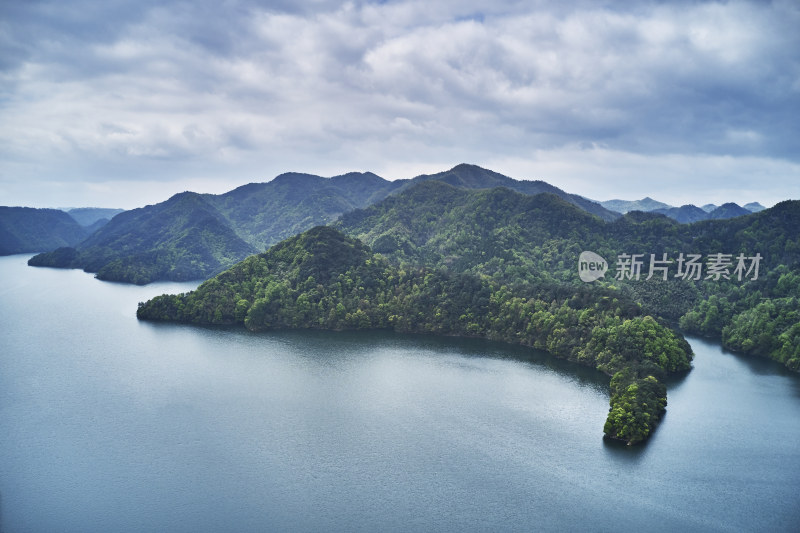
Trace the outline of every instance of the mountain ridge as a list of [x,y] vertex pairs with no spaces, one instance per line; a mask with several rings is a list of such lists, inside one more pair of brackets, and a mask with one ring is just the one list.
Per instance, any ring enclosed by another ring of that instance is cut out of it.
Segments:
[[615,212],[608,210],[599,203],[575,194],[567,193],[561,189],[541,180],[517,180],[496,172],[472,164],[462,163],[449,170],[429,175],[424,174],[408,180],[408,185],[421,181],[433,180],[440,181],[455,186],[470,189],[484,189],[498,187],[505,187],[521,193],[531,195],[543,193],[548,193],[556,195],[590,213],[608,221],[614,220],[619,217]]
[[642,198],[644,199],[630,201],[626,200],[616,199],[608,200],[599,202],[604,208],[624,214],[630,211],[651,211],[657,209],[667,209],[671,207],[670,205],[653,199],[649,197]]
[[46,209],[23,207],[0,206],[0,255],[6,255],[46,251],[61,247],[74,245],[87,237],[90,233],[67,213],[57,209]]
[[692,223],[700,220],[726,218],[731,218],[765,210],[764,206],[757,202],[751,202],[742,207],[732,202],[717,206],[713,204],[706,204],[699,208],[693,204],[686,204],[679,207],[675,207],[648,197],[638,200],[629,201],[625,200],[609,200],[599,202],[603,207],[623,214],[633,211],[654,212],[663,214],[682,223]]
[[75,208],[65,209],[66,212],[82,226],[96,229],[99,228],[98,222],[109,220],[118,214],[124,212],[124,209],[86,207],[81,208]]
[[[371,172],[351,172],[327,178],[306,173],[286,172],[267,182],[245,184],[220,195],[192,193],[205,200],[206,209],[213,209],[214,227],[205,228],[210,240],[204,250],[202,244],[197,246],[185,239],[163,237],[155,243],[146,235],[141,234],[141,227],[146,224],[144,215],[151,213],[159,217],[159,226],[183,232],[179,213],[174,211],[170,220],[159,206],[166,202],[145,207],[133,218],[123,213],[114,218],[111,230],[99,230],[99,238],[93,235],[73,246],[74,250],[60,250],[32,258],[30,265],[81,269],[97,273],[101,279],[142,283],[166,279],[183,279],[189,271],[200,279],[208,278],[251,253],[263,250],[284,239],[318,225],[330,224],[345,213],[374,204],[393,194],[427,181],[449,182],[466,189],[490,189],[499,185],[526,194],[551,193],[608,221],[619,217],[596,203],[540,181],[517,180],[474,165],[460,164],[444,172],[402,180],[389,181]],[[182,257],[183,265],[172,268],[165,263],[171,257]],[[230,250],[218,250],[220,240],[230,240]],[[112,231],[128,236],[123,239],[108,238]],[[119,229],[128,220],[136,224]],[[185,249],[179,249],[180,242]]]
[[233,233],[217,210],[199,194],[187,191],[173,196],[165,202],[122,212],[75,247],[60,248],[50,253],[40,254],[30,259],[28,264],[32,266],[52,266],[64,268],[81,268],[88,272],[96,272],[99,279],[143,284],[162,279],[181,281],[195,279],[209,272],[219,272],[256,250]]

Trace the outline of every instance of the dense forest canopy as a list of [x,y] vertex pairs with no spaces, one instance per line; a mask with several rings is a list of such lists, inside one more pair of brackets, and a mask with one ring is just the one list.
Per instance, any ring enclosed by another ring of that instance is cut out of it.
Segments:
[[177,321],[199,324],[240,324],[252,330],[287,328],[356,329],[388,328],[398,331],[481,337],[544,349],[560,357],[601,370],[629,388],[635,386],[643,392],[632,399],[624,393],[612,397],[616,409],[606,425],[606,434],[632,442],[642,441],[652,432],[666,405],[666,391],[659,381],[665,374],[689,369],[692,352],[685,340],[668,327],[643,313],[634,302],[615,297],[612,291],[599,288],[565,292],[556,285],[512,286],[486,275],[431,267],[397,266],[359,241],[328,227],[317,227],[273,247],[264,254],[252,256],[188,294],[160,296],[140,306],[137,314],[141,319]]
[[[687,332],[720,339],[728,349],[769,356],[796,370],[799,364],[792,327],[797,321],[792,308],[800,292],[800,201],[786,201],[761,212],[727,220],[711,220],[685,225],[660,215],[633,211],[608,224],[550,195],[524,196],[503,188],[471,192],[431,181],[368,208],[345,214],[335,225],[346,233],[355,236],[391,260],[403,264],[422,264],[487,275],[510,284],[560,284],[563,291],[574,291],[583,284],[576,273],[581,252],[589,250],[607,259],[609,271],[595,283],[635,302],[647,313],[680,325]],[[775,336],[771,342],[757,341],[745,328],[760,303],[760,320]],[[694,261],[700,279],[688,266]],[[630,267],[639,262],[638,276]]]
[[[611,376],[611,408],[604,429],[607,435],[633,443],[648,438],[666,407],[665,375],[690,369],[691,351],[683,337],[673,329],[679,323],[688,332],[720,337],[728,347],[777,359],[795,370],[798,366],[798,318],[800,202],[788,201],[759,213],[728,220],[712,220],[685,225],[658,214],[631,212],[609,223],[552,194],[524,195],[502,187],[470,191],[435,180],[424,180],[373,205],[344,214],[332,227],[320,226],[284,241],[214,277],[189,294],[159,297],[139,306],[138,315],[142,319],[179,321],[200,324],[239,324],[250,329],[295,328],[354,329],[387,328],[399,331],[482,337],[544,349],[557,356],[597,369]],[[582,282],[578,275],[578,256],[587,249],[608,261],[606,274],[591,284]]]

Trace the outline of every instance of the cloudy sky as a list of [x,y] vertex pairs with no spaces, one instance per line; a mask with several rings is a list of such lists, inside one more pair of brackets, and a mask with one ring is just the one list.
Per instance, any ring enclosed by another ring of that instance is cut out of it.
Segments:
[[11,0],[0,2],[0,205],[134,207],[161,201],[182,190],[219,193],[252,181],[266,181],[283,172],[298,171],[330,176],[350,171],[372,171],[390,180],[441,171],[465,161],[520,179],[539,179],[594,199],[653,197],[674,205],[758,201],[766,205],[800,196],[800,6],[796,0],[746,2],[656,1],[651,2],[411,0],[368,2],[213,0],[174,2],[143,0]]

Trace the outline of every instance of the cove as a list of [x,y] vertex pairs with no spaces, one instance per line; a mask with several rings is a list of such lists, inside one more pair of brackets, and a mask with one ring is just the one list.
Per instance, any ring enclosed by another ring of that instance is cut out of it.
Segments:
[[797,497],[800,492],[800,379],[773,362],[727,354],[716,344],[689,338],[696,355],[692,372],[669,383],[667,414],[646,446],[628,447],[602,440],[602,424],[608,410],[607,377],[530,350],[482,341],[373,333],[284,332],[256,334],[245,331],[144,323],[135,319],[136,304],[160,293],[190,291],[196,284],[161,283],[142,287],[101,282],[80,271],[26,267],[27,256],[0,257],[0,532],[54,531],[543,531],[647,529],[655,531],[794,531],[800,521]]

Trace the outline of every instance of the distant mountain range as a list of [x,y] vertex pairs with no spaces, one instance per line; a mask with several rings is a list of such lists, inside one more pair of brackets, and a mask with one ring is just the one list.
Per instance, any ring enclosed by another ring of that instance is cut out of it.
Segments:
[[646,197],[640,200],[629,201],[617,199],[599,202],[604,208],[624,214],[633,211],[641,211],[662,214],[682,223],[692,223],[704,220],[716,220],[737,217],[764,210],[764,206],[757,202],[751,202],[742,207],[734,203],[726,203],[721,206],[717,206],[713,204],[707,204],[701,207],[689,204],[677,208],[651,198]]
[[749,213],[734,204],[727,204],[710,213],[688,206],[674,208],[650,198],[629,202],[618,200],[600,203],[566,192],[543,181],[518,180],[474,165],[460,164],[447,171],[389,182],[373,173],[350,173],[329,178],[303,173],[284,173],[265,183],[250,183],[220,195],[184,192],[161,203],[125,212],[92,208],[69,209],[69,213],[83,229],[65,239],[34,239],[35,234],[57,234],[40,225],[27,225],[33,229],[24,246],[20,244],[27,237],[18,237],[8,253],[31,251],[46,252],[31,259],[30,265],[81,269],[96,273],[99,279],[143,284],[158,280],[183,280],[207,278],[229,267],[250,254],[263,251],[279,241],[318,225],[330,224],[346,213],[369,206],[423,182],[438,181],[462,189],[488,189],[503,187],[529,196],[548,193],[606,222],[620,218],[622,212],[633,210],[658,212],[681,222],[733,217]]
[[6,255],[33,252],[67,246],[73,246],[81,241],[91,234],[91,230],[85,228],[66,212],[55,209],[39,209],[24,207],[9,207],[1,206],[0,211],[0,255]]
[[[751,212],[759,212],[767,208],[757,202],[751,202],[744,205],[743,208]],[[700,208],[709,213],[713,211],[719,207],[714,204],[705,204]]]
[[73,246],[85,239],[104,225],[115,215],[121,213],[123,209],[92,208],[44,209],[0,206],[0,255],[5,255],[53,250],[59,247]]
[[693,205],[685,205],[680,207],[672,207],[656,209],[649,212],[665,215],[681,223],[690,223],[710,219],[710,213]]
[[647,212],[659,209],[670,208],[671,206],[665,203],[657,201],[649,197],[642,198],[644,199],[631,201],[615,199],[599,202],[604,208],[623,214],[632,211],[642,211]]
[[540,181],[520,181],[477,166],[462,164],[444,172],[404,180],[388,181],[372,173],[350,173],[330,178],[298,173],[281,174],[270,182],[248,184],[221,195],[182,193],[164,202],[119,214],[84,241],[31,258],[30,265],[82,269],[96,273],[99,279],[137,283],[147,283],[158,280],[183,280],[207,278],[231,266],[248,255],[261,251],[284,239],[318,225],[329,224],[345,213],[374,204],[392,194],[398,193],[421,182],[438,181],[463,189],[485,189],[504,187],[529,195],[549,193],[603,220],[612,221],[621,216],[596,203]]
[[679,207],[663,208],[650,211],[652,213],[663,214],[681,223],[691,223],[706,220],[718,220],[727,219],[752,214],[752,212],[734,203],[727,203],[708,211],[690,204]]
[[87,207],[75,208],[63,209],[82,226],[92,228],[92,232],[106,223],[112,218],[118,214],[123,212],[123,209],[101,208]]

